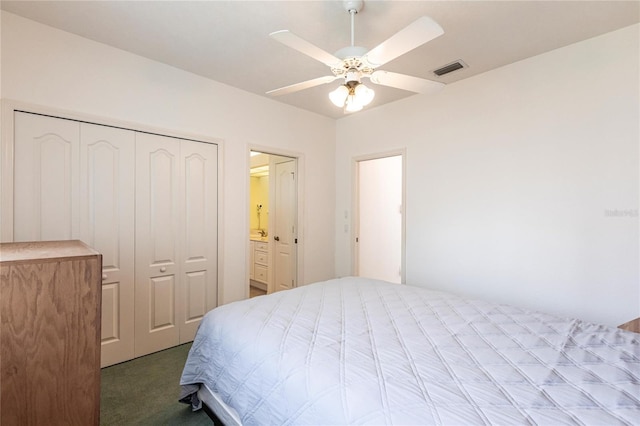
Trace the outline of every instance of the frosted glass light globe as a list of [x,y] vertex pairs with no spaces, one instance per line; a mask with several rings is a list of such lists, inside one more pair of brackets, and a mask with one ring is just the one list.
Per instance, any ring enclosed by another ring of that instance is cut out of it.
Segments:
[[329,93],[329,97],[332,103],[338,107],[343,107],[347,98],[349,94],[349,90],[346,86],[342,85],[333,91]]

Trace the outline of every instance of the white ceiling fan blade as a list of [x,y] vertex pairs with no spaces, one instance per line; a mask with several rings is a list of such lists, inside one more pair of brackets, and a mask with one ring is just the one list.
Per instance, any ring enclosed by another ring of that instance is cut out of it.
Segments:
[[308,56],[321,62],[330,67],[340,66],[342,64],[342,60],[294,34],[287,30],[282,30],[271,33],[270,36],[281,43],[298,51]]
[[429,17],[424,16],[415,21],[408,26],[401,30],[379,45],[368,52],[365,56],[366,61],[374,68],[378,67],[402,55],[427,42],[445,33],[441,26]]
[[442,83],[402,74],[379,70],[371,74],[370,78],[371,82],[381,85],[388,86],[405,90],[423,94],[429,94],[434,93],[442,89],[445,85]]
[[278,96],[296,92],[302,90],[306,89],[320,85],[329,83],[341,77],[331,76],[325,76],[294,84],[266,92],[266,94],[273,96]]

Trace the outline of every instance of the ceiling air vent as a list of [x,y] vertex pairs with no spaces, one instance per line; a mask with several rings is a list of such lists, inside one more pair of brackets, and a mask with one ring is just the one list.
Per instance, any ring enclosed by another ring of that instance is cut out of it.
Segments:
[[433,73],[439,77],[458,70],[464,68],[468,67],[467,66],[463,61],[459,60],[452,63],[448,64],[433,71]]

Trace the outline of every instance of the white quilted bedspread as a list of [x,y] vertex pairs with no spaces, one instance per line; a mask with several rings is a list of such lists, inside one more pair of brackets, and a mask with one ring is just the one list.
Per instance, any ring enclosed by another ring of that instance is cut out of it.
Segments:
[[[597,425],[640,424],[640,334],[490,303],[460,298],[449,294],[359,278],[342,278],[222,306],[208,313],[199,330],[182,375],[181,385],[205,384],[238,413],[243,425],[359,424],[439,424],[454,425],[503,424],[592,424]],[[196,386],[183,386],[183,394],[192,393]]]

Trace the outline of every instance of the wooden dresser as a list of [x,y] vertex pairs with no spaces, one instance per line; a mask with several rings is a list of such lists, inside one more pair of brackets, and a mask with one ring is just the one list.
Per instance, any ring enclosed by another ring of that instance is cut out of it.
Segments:
[[100,383],[100,340],[101,276],[102,256],[79,241],[0,243],[0,425],[99,425]]

